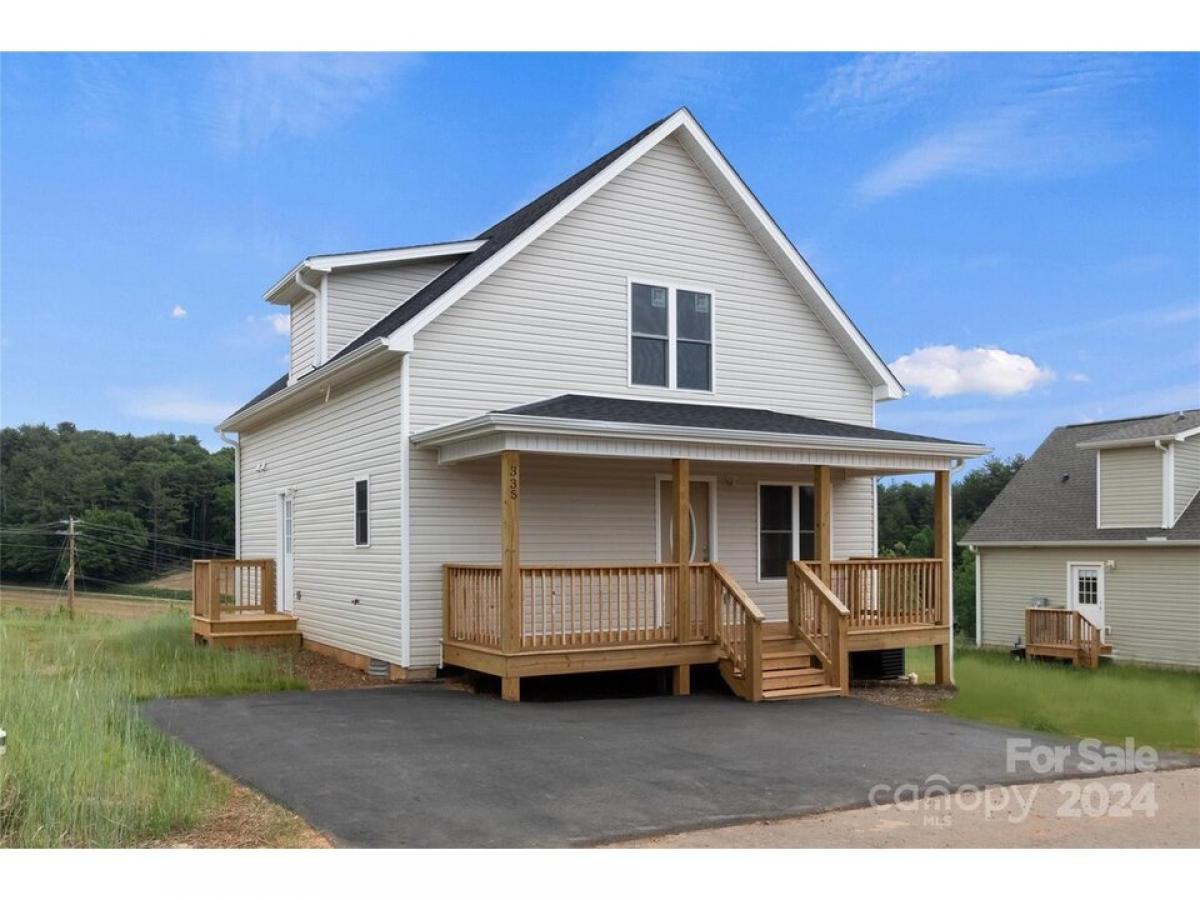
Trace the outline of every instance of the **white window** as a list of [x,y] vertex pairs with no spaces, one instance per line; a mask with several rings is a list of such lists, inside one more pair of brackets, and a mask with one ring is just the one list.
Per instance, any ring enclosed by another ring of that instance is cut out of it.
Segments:
[[355,479],[354,486],[354,534],[356,546],[370,546],[369,517],[369,478]]
[[630,280],[630,313],[629,380],[632,385],[664,387],[709,392],[713,384],[713,297],[711,292],[687,289],[647,280]]
[[758,580],[786,578],[789,560],[812,560],[815,554],[815,523],[813,486],[791,483],[780,484],[760,483],[758,503]]

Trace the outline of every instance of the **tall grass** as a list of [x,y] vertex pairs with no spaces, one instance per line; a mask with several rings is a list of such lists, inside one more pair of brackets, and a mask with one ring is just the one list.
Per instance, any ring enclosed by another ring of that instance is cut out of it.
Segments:
[[1060,664],[1011,660],[1007,653],[971,649],[957,652],[955,670],[958,693],[942,707],[948,714],[1051,733],[1095,738],[1120,743],[1130,736],[1140,745],[1147,744],[1160,749],[1200,750],[1200,674],[1129,665],[1105,665],[1094,671]]
[[0,727],[8,732],[8,753],[0,759],[0,847],[115,847],[141,844],[192,825],[225,799],[224,790],[190,750],[161,734],[138,715],[136,701],[152,697],[241,693],[302,687],[283,658],[246,652],[216,653],[191,646],[188,618],[178,611],[134,622],[82,616],[72,621],[60,613],[44,615],[7,609],[0,618]]

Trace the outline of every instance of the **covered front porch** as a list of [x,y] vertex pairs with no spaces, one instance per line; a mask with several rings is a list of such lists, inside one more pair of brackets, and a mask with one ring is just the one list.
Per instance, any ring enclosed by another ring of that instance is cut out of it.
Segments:
[[[937,682],[951,681],[950,474],[957,460],[985,450],[973,445],[931,445],[927,438],[907,449],[890,433],[799,439],[791,434],[756,434],[753,446],[735,435],[686,426],[690,440],[631,433],[617,425],[601,436],[590,421],[577,432],[559,417],[551,443],[536,421],[465,423],[416,435],[414,445],[437,450],[440,466],[468,469],[476,489],[490,466],[500,498],[492,559],[442,559],[442,662],[500,677],[504,699],[518,700],[522,677],[652,667],[670,667],[676,693],[689,693],[691,666],[715,663],[735,694],[752,701],[848,694],[851,652],[933,646]],[[932,472],[935,484],[935,556],[925,559],[878,559],[874,553],[874,476],[921,471]],[[629,539],[646,526],[646,507],[653,507],[653,541]],[[644,546],[645,557],[616,552]]]

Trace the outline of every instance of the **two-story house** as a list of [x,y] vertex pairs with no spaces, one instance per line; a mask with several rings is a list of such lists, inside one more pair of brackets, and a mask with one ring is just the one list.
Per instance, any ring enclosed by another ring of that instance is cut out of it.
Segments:
[[1200,669],[1200,409],[1168,414],[1061,427],[1054,430],[962,539],[977,551],[977,643],[1001,645],[1024,641],[1030,655],[1067,657],[1094,667],[1099,656]]
[[[470,241],[308,257],[279,280],[265,298],[290,312],[291,369],[219,426],[237,437],[237,557],[197,567],[197,638],[220,644],[302,632],[304,644],[398,678],[426,677],[445,664],[500,676],[505,698],[518,698],[520,678],[547,674],[650,667],[671,668],[678,692],[687,692],[691,665],[716,663],[738,695],[757,700],[846,692],[849,652],[933,645],[940,680],[950,679],[949,478],[954,468],[986,447],[875,428],[875,404],[903,396],[902,386],[689,112],[682,109],[647,128]],[[937,556],[926,560],[876,560],[875,478],[907,472],[934,473],[939,499]]]

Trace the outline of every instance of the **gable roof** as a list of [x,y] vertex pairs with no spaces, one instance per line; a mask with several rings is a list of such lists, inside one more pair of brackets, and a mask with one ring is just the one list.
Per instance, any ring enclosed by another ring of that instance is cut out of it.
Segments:
[[1186,435],[1200,431],[1200,410],[1189,410],[1158,416],[1154,416],[1132,420],[1122,420],[1120,425],[1098,437],[1088,439],[1082,442],[1082,449],[1097,449],[1107,447],[1132,446],[1152,443],[1157,440],[1173,440]]
[[1172,528],[1097,528],[1096,451],[1084,446],[1116,431],[1134,427],[1142,428],[1169,417],[1151,416],[1133,420],[1121,420],[1058,427],[1049,435],[963,537],[961,544],[981,544],[1092,543],[1142,541],[1156,538],[1170,541],[1200,540],[1200,497],[1194,498]]
[[[302,377],[301,382],[373,341],[384,340],[397,349],[410,347],[414,333],[652,148],[671,135],[677,135],[694,159],[795,287],[875,389],[875,399],[894,399],[904,396],[903,386],[846,314],[773,219],[685,107],[657,121],[480,234],[476,240],[483,242],[334,354],[323,365]],[[280,389],[268,390],[234,413],[231,419]]]

